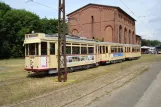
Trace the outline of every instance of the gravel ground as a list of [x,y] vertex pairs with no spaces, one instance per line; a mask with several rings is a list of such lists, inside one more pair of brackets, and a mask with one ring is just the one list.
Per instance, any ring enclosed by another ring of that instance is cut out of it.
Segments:
[[4,107],[8,106],[17,107],[64,107],[62,106],[69,107],[80,107],[84,106],[88,104],[93,100],[95,100],[105,94],[109,93],[125,84],[134,78],[138,75],[143,72],[149,68],[150,63],[142,63],[144,64],[139,64],[125,70],[120,71],[116,73],[113,73],[109,74],[90,80],[86,81],[82,83],[72,85],[61,89],[62,90],[57,90],[50,93],[39,96],[35,98],[33,98],[29,100],[23,101],[19,103],[11,105],[7,105]]

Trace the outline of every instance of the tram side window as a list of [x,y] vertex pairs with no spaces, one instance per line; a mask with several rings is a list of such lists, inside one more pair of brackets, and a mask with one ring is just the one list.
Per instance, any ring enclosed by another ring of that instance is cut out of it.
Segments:
[[115,53],[117,53],[117,47],[115,47],[114,50]]
[[[71,53],[71,46],[66,46],[66,54],[70,55]],[[62,47],[62,54],[64,54],[63,45]]]
[[103,54],[105,53],[105,46],[102,46]]
[[99,54],[100,50],[100,47],[98,45],[98,49],[97,53]]
[[102,50],[101,47],[101,45],[99,49],[100,49],[100,55],[102,53],[101,50]]
[[127,47],[127,53],[129,53],[129,47]]
[[94,54],[94,47],[88,47],[88,54]]
[[118,47],[118,53],[122,52],[121,51],[120,47]]
[[121,47],[121,53],[123,53],[123,47]]
[[134,48],[132,48],[132,52],[134,52]]
[[33,43],[34,44],[29,44],[29,55],[35,55],[35,44]]
[[87,54],[87,47],[81,47],[81,54]]
[[25,48],[26,55],[28,55],[28,43],[27,45],[26,43]]
[[36,55],[39,55],[39,44],[38,43],[34,44],[36,45],[35,49],[36,47]]
[[129,54],[131,51],[129,46],[129,48]]
[[95,52],[97,55],[97,46],[95,46]]
[[115,48],[111,47],[111,53],[114,53],[114,49]]
[[41,42],[41,55],[47,55],[47,42]]
[[108,53],[108,46],[106,46],[106,53]]
[[50,55],[55,55],[55,43],[50,43]]
[[72,54],[80,54],[80,47],[72,47]]
[[71,54],[71,46],[66,46],[66,54],[69,54],[67,55]]

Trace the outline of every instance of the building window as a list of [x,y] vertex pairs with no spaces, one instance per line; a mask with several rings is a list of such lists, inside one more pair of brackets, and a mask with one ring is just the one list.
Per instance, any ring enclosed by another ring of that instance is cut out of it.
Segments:
[[93,24],[94,21],[94,16],[91,16],[91,20]]

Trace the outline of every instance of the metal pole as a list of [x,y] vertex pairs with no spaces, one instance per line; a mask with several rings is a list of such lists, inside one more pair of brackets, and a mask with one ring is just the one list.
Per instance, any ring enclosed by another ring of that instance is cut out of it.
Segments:
[[59,6],[58,11],[59,9],[58,16],[58,81],[61,82],[62,82],[62,79],[65,83],[67,80],[67,71],[66,56],[66,31],[65,16],[65,0],[59,0],[59,4],[58,8]]
[[65,21],[66,23],[65,16],[65,0],[63,0],[63,11],[64,9],[63,14],[63,46],[64,50],[63,48],[64,52],[63,50],[64,54],[64,72],[65,70],[64,75],[64,81],[67,81],[67,67],[66,54],[66,25]]

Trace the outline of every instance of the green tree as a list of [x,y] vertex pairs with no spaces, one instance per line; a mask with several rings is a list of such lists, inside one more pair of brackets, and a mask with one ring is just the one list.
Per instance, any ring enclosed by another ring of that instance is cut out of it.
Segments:
[[52,34],[57,33],[58,29],[57,31],[58,21],[57,19],[52,19],[42,18],[44,19],[40,19],[40,26],[39,31],[43,33],[50,34]]
[[[6,12],[3,16],[3,30],[4,31],[0,32],[0,36],[2,33],[2,37],[4,41],[8,41],[10,49],[11,49],[10,53],[9,54],[8,52],[9,56],[16,57],[22,57],[24,52],[23,44],[24,38],[24,34],[29,33],[33,30],[36,31],[40,30],[39,29],[39,17],[36,15],[32,13],[25,10],[23,10],[11,9],[11,10]],[[5,57],[6,58],[5,56],[1,56],[1,57]]]
[[0,2],[0,58],[4,57],[4,58],[8,57],[9,52],[10,54],[10,49],[9,42],[7,41],[5,41],[5,36],[4,31],[6,30],[4,26],[5,26],[4,19],[3,17],[6,13],[7,12],[11,10],[11,7],[8,5],[2,2]]
[[161,42],[157,40],[150,40],[142,39],[142,44],[140,45],[145,46],[153,46],[153,47],[157,45],[161,44]]

